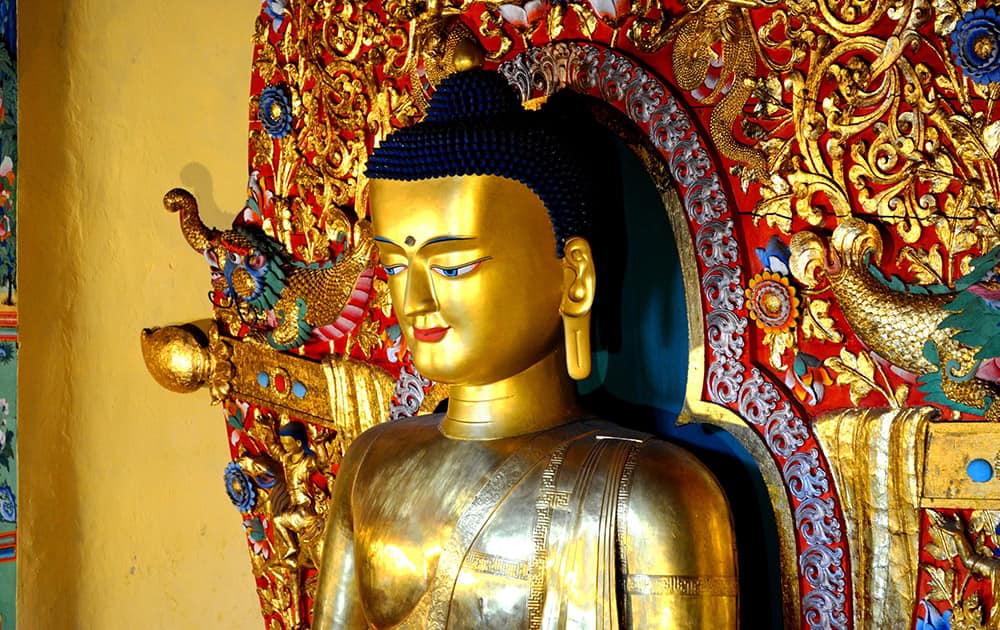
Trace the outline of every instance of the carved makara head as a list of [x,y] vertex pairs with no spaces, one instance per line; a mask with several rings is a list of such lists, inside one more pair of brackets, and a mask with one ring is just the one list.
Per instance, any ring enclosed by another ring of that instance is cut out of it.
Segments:
[[876,227],[860,219],[847,218],[842,220],[828,241],[816,234],[806,231],[796,233],[791,240],[790,247],[791,253],[790,266],[793,276],[809,288],[814,288],[822,284],[824,277],[834,284],[841,282],[847,274],[867,274],[867,268],[870,260],[880,260],[882,253],[882,241]]
[[258,311],[265,311],[273,307],[284,287],[284,274],[280,264],[281,248],[274,240],[267,237],[260,228],[251,225],[241,226],[225,231],[208,228],[200,219],[197,202],[189,192],[182,189],[173,189],[164,196],[164,205],[168,211],[180,213],[182,231],[189,245],[196,251],[203,254],[210,267],[213,287],[229,300],[246,304]]
[[358,326],[371,291],[373,245],[367,221],[357,221],[352,228],[344,216],[342,227],[350,229],[350,235],[340,232],[338,241],[330,247],[339,253],[328,262],[305,262],[297,260],[275,239],[254,224],[243,224],[224,231],[209,228],[201,221],[194,196],[182,189],[174,189],[165,195],[164,204],[168,211],[179,213],[183,233],[190,246],[204,256],[210,267],[216,307],[224,309],[229,321],[239,328],[245,324],[253,333],[263,335],[274,348],[285,350],[303,344],[312,337],[323,340],[342,337]]
[[265,311],[272,308],[279,298],[285,285],[285,275],[281,267],[280,253],[273,241],[269,241],[259,229],[245,226],[221,233],[204,253],[211,270],[213,287],[221,292],[228,299],[247,304],[257,311]]

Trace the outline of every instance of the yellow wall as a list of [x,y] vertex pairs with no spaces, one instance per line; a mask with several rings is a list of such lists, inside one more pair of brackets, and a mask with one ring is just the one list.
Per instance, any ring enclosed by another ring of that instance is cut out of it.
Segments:
[[223,417],[204,392],[186,396],[167,393],[152,382],[142,363],[137,335],[143,326],[193,320],[210,315],[208,266],[183,241],[175,219],[159,205],[163,192],[183,183],[200,197],[206,222],[226,226],[245,200],[247,104],[252,23],[261,3],[253,0],[98,1],[94,0],[32,0],[20,3],[20,238],[20,489],[18,625],[19,629],[262,628],[239,517],[225,495],[221,476],[228,456]]

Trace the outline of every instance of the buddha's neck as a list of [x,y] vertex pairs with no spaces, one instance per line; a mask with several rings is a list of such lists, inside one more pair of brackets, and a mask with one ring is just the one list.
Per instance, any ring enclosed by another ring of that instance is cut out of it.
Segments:
[[561,347],[527,369],[506,379],[486,385],[451,385],[447,415],[440,427],[443,434],[453,439],[485,440],[505,438],[544,430],[563,424],[580,416],[581,410],[578,404],[575,384],[567,374],[564,352]]

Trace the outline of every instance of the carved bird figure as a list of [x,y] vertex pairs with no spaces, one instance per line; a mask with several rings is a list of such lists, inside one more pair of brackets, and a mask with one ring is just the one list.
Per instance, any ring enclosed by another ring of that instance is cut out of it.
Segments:
[[192,248],[205,256],[211,268],[213,288],[221,292],[255,333],[263,335],[273,348],[285,350],[301,345],[310,339],[335,340],[349,334],[364,317],[372,289],[374,276],[373,265],[374,245],[367,221],[358,221],[354,226],[354,245],[337,261],[306,264],[291,257],[278,242],[253,225],[240,225],[225,231],[208,228],[200,218],[195,197],[183,189],[173,189],[164,196],[164,204],[169,212],[178,212],[184,237]]
[[983,415],[990,420],[1000,420],[1000,406],[993,404],[1000,391],[997,383],[985,378],[989,374],[980,371],[993,357],[983,356],[993,350],[988,337],[981,330],[963,331],[961,312],[986,289],[976,279],[985,276],[986,257],[977,260],[979,274],[974,273],[959,281],[956,291],[942,285],[907,285],[897,278],[886,278],[875,265],[882,255],[882,242],[876,227],[856,218],[847,218],[836,228],[828,242],[812,232],[800,232],[791,239],[791,270],[794,277],[808,287],[817,288],[826,278],[847,322],[861,341],[884,360],[919,377],[920,389],[927,394],[927,401],[943,404],[957,410]]

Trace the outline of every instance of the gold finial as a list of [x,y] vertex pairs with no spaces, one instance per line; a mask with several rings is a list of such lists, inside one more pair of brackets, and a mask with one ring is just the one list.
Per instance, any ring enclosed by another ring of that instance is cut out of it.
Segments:
[[458,19],[454,19],[442,25],[437,33],[430,36],[423,58],[426,79],[435,87],[445,78],[454,73],[482,66],[485,60],[485,51],[470,28]]
[[[456,72],[464,71],[475,68],[482,67],[485,60],[485,53],[478,41],[470,38],[462,37],[450,47],[451,59],[451,64]],[[454,29],[452,33],[457,32]]]

